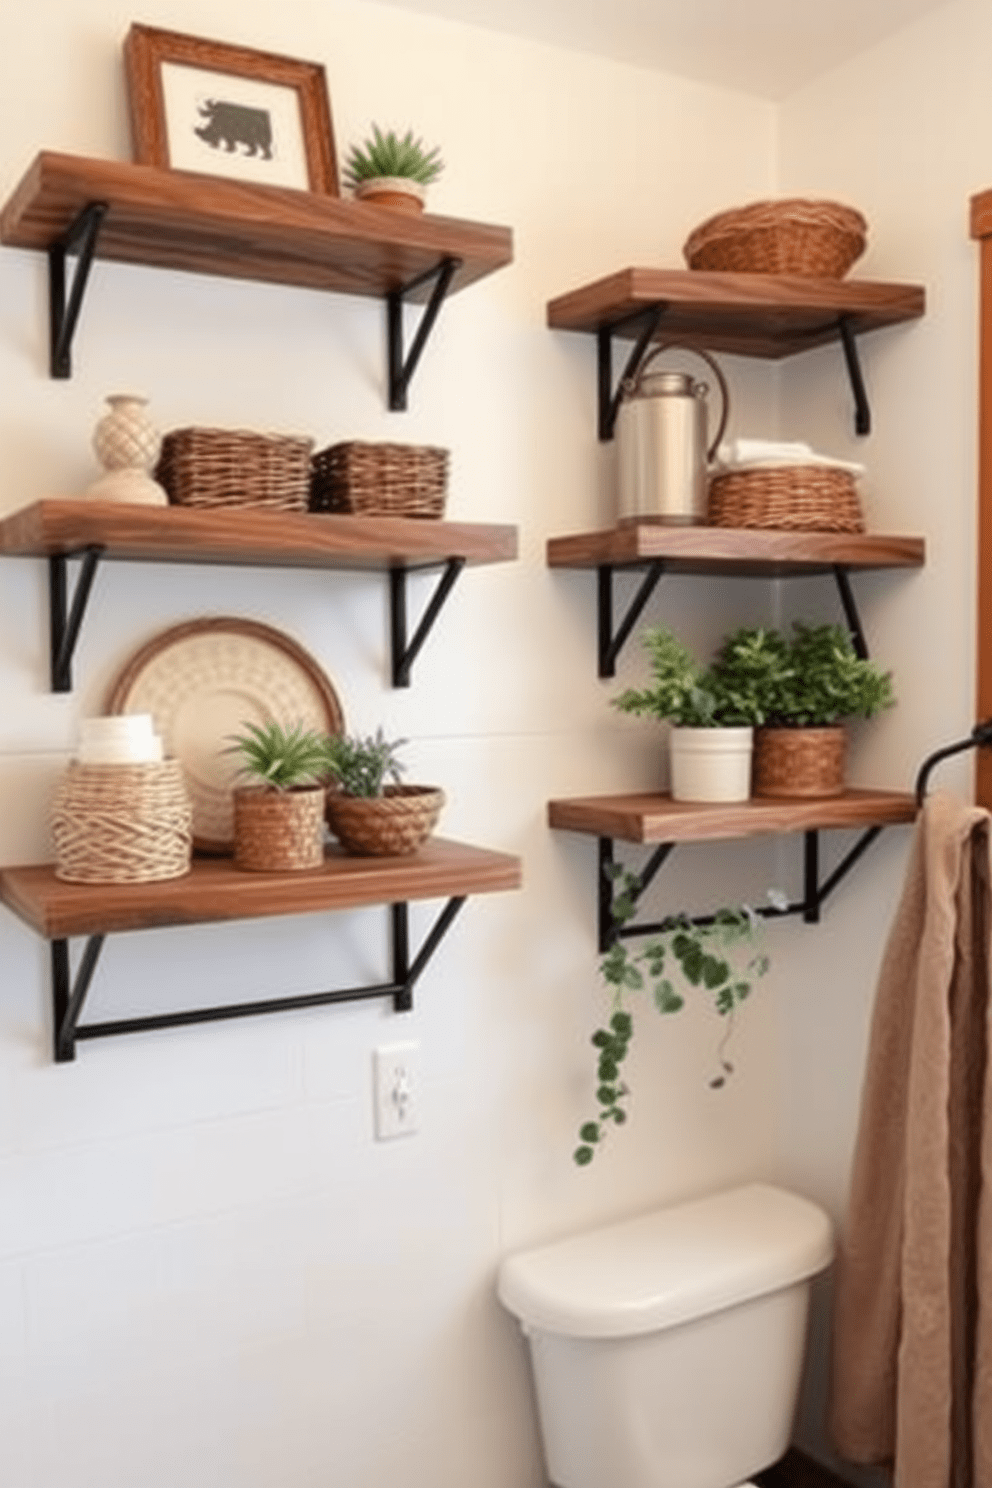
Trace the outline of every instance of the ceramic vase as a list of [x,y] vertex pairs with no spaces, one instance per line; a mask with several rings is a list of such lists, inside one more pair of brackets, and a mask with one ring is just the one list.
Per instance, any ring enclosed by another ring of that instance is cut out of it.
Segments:
[[108,395],[109,411],[100,418],[93,433],[93,448],[106,473],[86,490],[87,498],[107,501],[159,505],[168,505],[167,491],[152,477],[161,449],[162,435],[146,411],[147,400],[137,394]]
[[692,802],[731,802],[748,800],[751,792],[751,770],[753,731],[750,727],[714,727],[710,728],[672,727],[669,736],[672,798],[678,800]]

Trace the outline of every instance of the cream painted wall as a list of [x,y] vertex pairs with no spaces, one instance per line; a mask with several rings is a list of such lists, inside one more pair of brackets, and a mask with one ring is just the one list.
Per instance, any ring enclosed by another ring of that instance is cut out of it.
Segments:
[[[259,616],[307,645],[338,685],[350,726],[408,735],[411,776],[445,784],[447,833],[521,855],[524,891],[470,902],[423,981],[412,1016],[367,1004],[89,1044],[70,1068],[51,1065],[45,946],[4,911],[0,921],[0,1475],[7,1488],[371,1488],[401,1477],[410,1488],[537,1488],[542,1478],[522,1339],[493,1300],[494,1269],[506,1249],[782,1166],[783,1010],[796,991],[776,977],[743,1019],[735,1042],[739,1074],[719,1097],[706,1088],[719,1029],[701,1010],[669,1024],[646,1016],[632,1068],[637,1114],[589,1173],[573,1169],[569,1151],[593,1093],[587,1036],[601,1008],[593,944],[594,844],[545,829],[548,796],[650,785],[660,778],[655,732],[613,715],[595,674],[592,576],[552,573],[543,565],[546,537],[610,522],[610,455],[594,441],[594,345],[544,327],[547,298],[627,263],[676,263],[688,228],[727,201],[766,194],[774,180],[777,115],[769,105],[668,77],[345,0],[246,7],[219,0],[162,0],[141,20],[324,62],[341,146],[378,120],[416,127],[443,145],[449,168],[431,200],[436,211],[512,225],[515,264],[450,303],[418,373],[408,415],[383,410],[383,309],[373,302],[98,264],[83,313],[70,383],[46,376],[46,278],[42,257],[5,248],[0,256],[1,510],[82,489],[94,473],[88,438],[106,392],[142,390],[163,427],[200,423],[439,443],[452,448],[451,517],[519,525],[521,560],[463,578],[406,691],[388,689],[382,578],[110,564],[98,581],[68,698],[45,692],[45,576],[41,562],[7,561],[0,596],[0,861],[44,859],[46,802],[83,717],[99,710],[109,682],[136,646],[167,625],[206,613]],[[42,0],[0,10],[1,190],[7,196],[39,148],[127,159],[121,43],[134,11],[109,0]],[[119,936],[104,951],[92,1014],[300,990],[381,975],[379,914]],[[422,1132],[389,1146],[371,1137],[371,1054],[376,1045],[412,1037],[422,1048]],[[667,875],[666,895],[702,907],[716,896],[761,893],[775,867],[761,848],[737,844],[723,854],[687,848]],[[671,582],[651,609],[704,643],[774,602],[765,585]],[[773,425],[776,379],[768,369],[730,361],[737,428]]]
[[[968,235],[968,198],[992,179],[992,111],[985,66],[992,45],[992,13],[984,0],[956,0],[787,101],[780,113],[780,187],[783,193],[823,194],[858,204],[870,219],[870,248],[856,273],[925,284],[928,309],[922,322],[865,339],[864,364],[873,402],[873,433],[857,442],[847,426],[844,393],[829,353],[802,358],[783,378],[783,425],[841,454],[865,460],[867,520],[881,530],[922,534],[927,542],[927,566],[914,577],[878,576],[858,586],[873,654],[894,669],[900,706],[860,733],[857,768],[866,782],[909,785],[928,752],[969,732],[974,720],[978,252]],[[903,854],[894,832],[853,885],[809,956],[784,951],[777,969],[801,982],[801,994],[789,1002],[782,1031],[789,1053],[783,1129],[791,1134],[786,1169],[840,1217],[843,1209],[882,925],[888,925],[901,880]],[[826,1452],[820,1426],[827,1329],[820,1318],[804,1435],[817,1451]],[[944,763],[932,784],[970,792],[972,756]]]

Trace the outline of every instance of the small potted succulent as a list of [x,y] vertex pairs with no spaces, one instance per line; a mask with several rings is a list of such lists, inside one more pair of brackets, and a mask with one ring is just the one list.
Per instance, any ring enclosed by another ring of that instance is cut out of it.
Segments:
[[647,689],[627,689],[612,701],[619,710],[670,722],[671,793],[674,799],[689,801],[740,801],[749,798],[753,727],[764,719],[743,657],[737,670],[700,665],[670,629],[655,627],[646,629],[642,638],[650,656],[653,681]]
[[328,736],[298,723],[287,728],[274,720],[262,725],[246,722],[241,733],[232,739],[232,752],[239,755],[239,776],[247,782],[234,789],[234,861],[237,868],[255,871],[303,870],[318,867],[323,863],[324,812],[328,766]]
[[[728,1020],[717,1051],[717,1070],[709,1082],[711,1088],[720,1089],[734,1070],[726,1052],[736,1010],[752,991],[754,982],[766,974],[771,963],[761,944],[761,922],[757,911],[745,905],[722,908],[699,922],[683,914],[672,915],[635,952],[629,949],[627,940],[618,933],[600,961],[600,973],[613,998],[609,1020],[590,1037],[596,1052],[597,1118],[582,1123],[573,1159],[580,1166],[589,1165],[611,1125],[623,1125],[627,1119],[626,1101],[631,1092],[620,1073],[634,1032],[634,1018],[625,1002],[626,995],[648,989],[656,1010],[664,1016],[682,1010],[687,990],[700,989],[712,995],[716,1012]],[[613,883],[611,911],[614,924],[619,932],[634,918],[639,887],[638,876],[617,866],[608,870]],[[782,912],[788,907],[780,891],[768,892],[772,909]]]
[[442,173],[443,166],[438,145],[428,150],[409,128],[401,137],[393,130],[384,131],[373,122],[371,136],[359,145],[352,145],[345,164],[344,180],[358,199],[410,213],[423,212],[426,196],[426,187]]
[[789,635],[771,629],[743,628],[729,638],[716,666],[724,666],[736,686],[742,681],[737,658],[746,658],[748,687],[753,690],[761,716],[755,736],[753,787],[755,796],[798,797],[826,797],[840,794],[844,790],[847,735],[843,720],[856,717],[870,718],[894,703],[891,675],[857,654],[849,631],[840,625],[795,623]]
[[403,767],[396,756],[407,740],[386,741],[381,726],[373,736],[332,736],[328,741],[326,764],[331,783],[327,793],[326,806],[328,825],[346,853],[376,856],[405,855],[416,852],[433,832],[445,800],[443,791],[436,787],[401,784]]

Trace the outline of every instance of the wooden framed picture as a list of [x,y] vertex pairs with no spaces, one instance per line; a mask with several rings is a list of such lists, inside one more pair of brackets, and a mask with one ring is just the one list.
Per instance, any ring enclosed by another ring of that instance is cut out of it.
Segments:
[[258,184],[278,185],[338,196],[339,190],[329,101],[324,66],[134,23],[126,36],[124,54],[134,151],[137,163],[231,177]]

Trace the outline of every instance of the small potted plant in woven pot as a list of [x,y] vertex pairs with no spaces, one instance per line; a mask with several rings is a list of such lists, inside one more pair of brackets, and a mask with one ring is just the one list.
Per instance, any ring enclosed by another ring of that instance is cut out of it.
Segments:
[[839,795],[844,791],[847,735],[843,720],[857,717],[870,718],[894,702],[891,675],[857,654],[850,633],[841,625],[795,623],[789,635],[770,629],[743,628],[728,639],[727,648],[747,657],[750,682],[763,716],[762,726],[756,729],[753,768],[753,791],[756,796],[817,798]]
[[437,787],[400,784],[402,769],[396,754],[406,741],[386,741],[381,728],[371,737],[334,736],[328,740],[327,761],[332,783],[327,793],[327,817],[330,828],[346,852],[362,856],[408,855],[416,852],[433,832],[444,803],[444,792]]
[[674,799],[697,802],[739,801],[748,799],[751,791],[751,760],[754,726],[763,719],[745,670],[739,676],[698,663],[672,631],[664,627],[646,628],[642,639],[651,659],[652,684],[644,689],[628,689],[612,701],[619,710],[670,722],[669,745],[671,792]]
[[439,147],[426,148],[409,128],[401,138],[392,129],[384,132],[373,122],[371,136],[360,144],[352,146],[345,164],[345,181],[357,199],[409,213],[423,212],[426,197],[426,187],[440,176],[443,168]]
[[237,868],[255,871],[279,871],[313,869],[323,864],[324,811],[328,768],[328,736],[315,730],[306,730],[300,723],[286,729],[274,720],[262,726],[245,722],[243,733],[234,737],[232,748],[240,755],[240,773],[247,783],[234,789],[234,861]]

